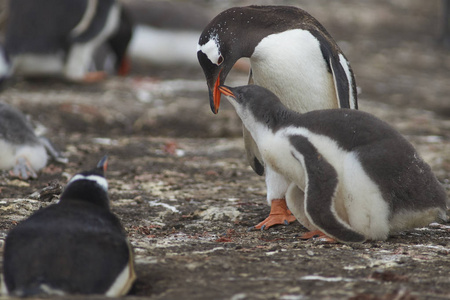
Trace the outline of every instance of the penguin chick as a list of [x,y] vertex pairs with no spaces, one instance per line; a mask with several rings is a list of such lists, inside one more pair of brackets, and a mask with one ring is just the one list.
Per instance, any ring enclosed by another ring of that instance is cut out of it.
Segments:
[[8,170],[12,169],[11,175],[26,179],[30,177],[37,178],[36,172],[45,167],[48,159],[45,146],[36,135],[28,121],[22,113],[5,103],[0,102],[0,169],[4,170]]
[[[305,11],[297,7],[276,5],[270,6],[233,7],[222,12],[207,25],[199,38],[197,56],[205,75],[209,91],[210,105],[213,113],[217,113],[220,105],[220,94],[218,87],[224,83],[231,69],[239,58],[248,57],[251,65],[249,83],[265,87],[274,93],[287,108],[302,113],[316,109],[347,108],[357,109],[357,99],[356,86],[352,69],[344,54],[329,33],[315,18]],[[287,224],[296,220],[286,208],[285,197],[289,184],[273,170],[262,162],[260,152],[247,128],[243,127],[243,135],[248,162],[259,176],[265,174],[267,190],[267,200],[271,207],[270,216],[254,227],[257,229],[266,229],[277,224]]]
[[447,199],[445,191],[432,172],[430,168],[420,157],[413,147],[401,134],[384,122],[367,113],[346,109],[319,110],[300,114],[286,108],[272,92],[259,86],[246,86],[233,88],[223,87],[219,89],[229,100],[256,142],[265,163],[287,179],[290,184],[286,199],[289,208],[297,219],[310,230],[319,230],[340,242],[362,242],[368,239],[375,240],[386,240],[390,233],[429,224],[438,218],[447,219],[446,212]]
[[107,163],[106,156],[98,164],[95,169],[77,174],[70,180],[61,196],[59,203],[51,205],[38,211],[10,231],[5,240],[3,267],[4,280],[8,295],[29,296],[43,294],[103,294],[107,296],[117,296],[126,295],[135,279],[133,256],[131,247],[119,219],[110,211],[107,191],[108,185],[104,175]]

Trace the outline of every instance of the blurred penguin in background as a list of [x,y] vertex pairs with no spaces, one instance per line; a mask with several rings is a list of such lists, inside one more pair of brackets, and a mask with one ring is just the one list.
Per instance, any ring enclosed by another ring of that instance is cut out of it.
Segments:
[[48,157],[47,152],[57,161],[61,163],[67,163],[67,158],[63,157],[54,147],[49,140],[44,137],[38,137],[35,132],[31,124],[21,112],[5,103],[0,102],[0,170],[8,170],[11,176],[23,179],[37,178],[37,172],[46,166],[48,161]]
[[138,69],[144,68],[146,64],[158,66],[198,66],[196,54],[196,45],[200,34],[203,29],[208,23],[210,19],[209,13],[203,7],[190,3],[183,2],[128,0],[122,0],[121,3],[123,8],[130,17],[134,25],[132,38],[129,47],[128,53],[133,63],[133,67]]
[[[105,43],[109,44],[120,60],[131,37],[131,25],[124,23],[130,29],[121,31],[121,21],[125,19],[118,2],[114,0],[41,0],[37,1],[21,0],[13,0],[8,3],[9,8],[6,27],[4,48],[9,60],[9,67],[7,71],[0,69],[0,77],[16,75],[28,77],[54,76],[61,77],[73,82],[96,82],[105,78],[106,74],[103,70],[92,70],[93,56],[98,47]],[[116,64],[120,66],[121,61]]]

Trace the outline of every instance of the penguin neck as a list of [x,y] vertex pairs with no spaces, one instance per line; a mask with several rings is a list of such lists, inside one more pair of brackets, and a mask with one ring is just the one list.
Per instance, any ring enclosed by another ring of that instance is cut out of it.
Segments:
[[95,186],[91,183],[85,184],[84,182],[79,184],[73,184],[69,185],[63,193],[60,198],[60,203],[65,203],[65,204],[73,202],[81,202],[90,203],[109,210],[109,199],[107,194],[101,187]]
[[274,103],[274,105],[270,107],[264,105],[260,105],[255,107],[256,109],[251,112],[245,113],[238,113],[243,121],[244,125],[251,133],[256,142],[260,141],[266,137],[268,133],[273,134],[288,124],[295,123],[296,121],[301,115],[295,112],[291,111],[287,109],[280,103]]

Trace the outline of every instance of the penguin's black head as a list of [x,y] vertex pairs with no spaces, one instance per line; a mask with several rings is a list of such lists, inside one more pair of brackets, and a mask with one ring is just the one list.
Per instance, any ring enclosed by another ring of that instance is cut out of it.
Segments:
[[64,202],[73,200],[90,202],[105,207],[109,208],[109,201],[107,193],[108,189],[108,183],[105,177],[105,174],[107,166],[107,156],[104,156],[94,169],[76,174],[68,183],[60,199],[60,202]]
[[226,96],[231,97],[230,101],[235,102],[240,106],[250,109],[252,111],[256,111],[258,107],[263,107],[267,110],[272,107],[282,105],[278,97],[269,90],[260,86],[254,85],[248,85],[244,86],[235,87],[221,86],[219,87],[219,91]]
[[197,54],[198,60],[202,68],[205,75],[208,87],[211,110],[215,114],[217,115],[220,104],[221,94],[217,88],[224,83],[228,74],[239,57],[235,59],[228,50],[226,46],[218,40],[219,36],[206,38],[206,35],[202,35],[199,41]]
[[236,111],[244,123],[249,122],[253,120],[269,127],[273,130],[275,130],[287,120],[291,118],[296,118],[295,113],[287,109],[281,102],[277,96],[267,89],[256,85],[248,85],[246,86],[234,87],[220,86],[219,91],[227,97],[231,104],[235,107]]
[[220,104],[220,100],[221,94],[217,88],[225,82],[226,77],[239,58],[251,56],[257,43],[260,41],[264,34],[248,34],[248,32],[263,32],[254,30],[257,26],[252,7],[235,7],[226,10],[218,15],[206,26],[199,39],[197,51],[198,60],[204,72],[206,78],[209,91],[210,104],[213,113],[217,114]]

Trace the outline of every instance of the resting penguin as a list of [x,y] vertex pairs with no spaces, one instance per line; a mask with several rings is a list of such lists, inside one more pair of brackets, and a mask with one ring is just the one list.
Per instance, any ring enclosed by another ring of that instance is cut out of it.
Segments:
[[[213,112],[217,114],[220,103],[220,94],[218,87],[224,83],[230,70],[240,57],[250,57],[251,68],[249,82],[265,87],[275,93],[288,108],[302,113],[316,109],[345,108],[357,109],[357,96],[354,76],[348,61],[333,39],[321,24],[305,11],[295,7],[279,6],[250,6],[248,7],[236,7],[225,10],[212,20],[202,33],[199,39],[197,57],[205,74],[210,95],[210,104]],[[266,172],[267,200],[271,207],[271,213],[267,219],[254,227],[264,229],[276,224],[285,224],[296,220],[286,208],[285,196],[289,183],[263,162],[259,151],[252,137],[244,125],[243,132],[248,161],[257,174],[262,175]]]
[[257,144],[264,162],[290,183],[286,199],[289,208],[300,223],[310,230],[319,230],[328,236],[342,242],[362,242],[368,239],[375,240],[386,240],[390,233],[429,224],[439,217],[446,220],[446,206],[448,202],[445,191],[432,172],[430,168],[420,157],[411,144],[389,125],[369,114],[355,110],[343,109],[318,110],[302,114],[287,109],[273,93],[262,87],[253,85],[236,88],[219,87],[220,91],[226,95]]
[[10,170],[11,175],[24,179],[28,179],[29,177],[36,178],[38,171],[46,166],[48,159],[47,150],[55,160],[62,163],[66,163],[67,159],[60,154],[54,147],[46,137],[38,137],[35,133],[30,123],[22,113],[14,108],[5,103],[0,102],[0,170]]
[[62,76],[67,79],[73,81],[93,82],[104,78],[105,74],[101,72],[87,72],[92,62],[92,57],[97,47],[106,41],[118,29],[120,18],[120,7],[116,0],[43,0],[37,1],[15,0],[9,2],[9,11],[8,22],[5,37],[5,50],[11,61],[11,68],[8,72],[15,75],[32,76]]
[[133,257],[131,248],[119,219],[110,211],[107,191],[108,185],[104,175],[107,163],[105,156],[93,170],[80,173],[76,175],[70,180],[63,193],[58,204],[54,204],[38,211],[10,231],[5,240],[3,267],[5,285],[8,293],[12,295],[25,296],[44,294],[103,294],[107,296],[121,296],[127,293],[135,279]]

